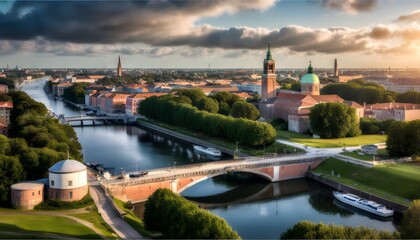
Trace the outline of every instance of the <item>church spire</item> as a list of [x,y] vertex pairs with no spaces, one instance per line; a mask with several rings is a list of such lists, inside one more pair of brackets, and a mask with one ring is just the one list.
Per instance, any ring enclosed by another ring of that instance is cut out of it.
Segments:
[[311,60],[308,68],[308,72],[306,73],[313,73],[313,69],[311,64]]
[[264,60],[273,60],[272,53],[271,55],[270,43],[268,43],[268,48],[266,56],[266,59]]
[[118,63],[117,72],[117,76],[122,76],[122,69],[120,56],[119,55]]

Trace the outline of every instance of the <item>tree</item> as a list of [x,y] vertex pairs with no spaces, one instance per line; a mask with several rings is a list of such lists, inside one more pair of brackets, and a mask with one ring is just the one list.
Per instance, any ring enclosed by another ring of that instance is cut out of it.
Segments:
[[9,199],[10,185],[11,185],[24,179],[24,173],[23,168],[17,157],[7,156],[6,156],[2,154],[0,156],[0,177],[1,175],[0,182],[0,202],[4,202],[9,201]]
[[296,91],[300,92],[301,90],[301,83],[297,81],[296,83],[296,81],[292,83],[290,90],[295,91]]
[[404,103],[409,103],[420,104],[420,93],[415,91],[410,91],[400,94],[397,95],[397,102]]
[[181,196],[167,189],[158,189],[149,197],[145,205],[144,216],[144,222],[147,229],[161,231],[164,238],[181,239],[239,239],[239,235],[228,225],[226,221],[214,215],[208,211],[200,208],[195,204],[185,199]]
[[414,200],[413,202],[408,209],[404,212],[403,219],[401,225],[399,229],[401,234],[401,238],[404,239],[420,239],[420,227],[419,229],[420,223],[420,200]]
[[229,106],[226,102],[219,102],[219,109],[218,113],[223,115],[227,116],[229,115],[231,110]]
[[217,113],[219,110],[219,106],[217,102],[217,101],[207,97],[204,97],[197,101],[196,107],[198,108],[198,109],[206,111],[212,113]]
[[75,83],[74,85],[68,88],[64,89],[63,96],[63,98],[71,102],[78,104],[84,104],[85,102],[85,89],[87,85],[86,83]]
[[259,112],[254,105],[251,104],[244,101],[237,101],[232,105],[231,114],[233,117],[238,118],[245,118],[253,120],[255,120],[259,118]]
[[310,120],[310,124],[312,132],[324,138],[336,138],[351,137],[360,135],[361,133],[359,126],[358,120],[355,109],[351,107],[341,103],[321,103],[316,105],[312,108],[309,116]]
[[414,156],[412,155],[420,156],[420,145],[418,144],[420,140],[420,120],[416,120],[411,122],[397,121],[393,122],[389,128],[387,136],[387,151],[390,156],[395,157]]
[[201,89],[194,88],[192,89],[181,89],[177,90],[176,95],[183,96],[185,96],[191,99],[193,105],[196,106],[196,105],[200,99],[205,98],[206,96]]

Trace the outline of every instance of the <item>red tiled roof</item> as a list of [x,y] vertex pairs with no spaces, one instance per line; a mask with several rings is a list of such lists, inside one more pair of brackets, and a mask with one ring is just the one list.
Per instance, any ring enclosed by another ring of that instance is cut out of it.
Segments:
[[13,102],[9,101],[7,102],[0,102],[0,107],[5,108],[13,108]]
[[420,109],[420,104],[404,103],[395,103],[391,102],[389,103],[384,103],[372,104],[366,105],[365,109],[376,110],[396,109]]
[[160,96],[169,94],[167,93],[161,93],[151,92],[147,92],[145,93],[139,93],[128,96],[130,98],[147,98],[153,96]]

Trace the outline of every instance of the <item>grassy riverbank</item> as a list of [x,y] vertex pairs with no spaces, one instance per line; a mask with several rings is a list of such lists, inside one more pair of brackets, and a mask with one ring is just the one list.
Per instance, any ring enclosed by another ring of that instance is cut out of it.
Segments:
[[118,208],[122,210],[127,213],[122,218],[135,230],[141,235],[148,238],[151,238],[154,234],[149,231],[146,229],[142,219],[135,215],[134,211],[126,208],[124,202],[115,198],[112,198],[115,204]]
[[[313,171],[316,173],[324,175],[323,176],[358,189],[408,206],[412,200],[420,199],[420,165],[417,163],[410,163],[392,164],[380,166],[376,166],[372,168],[367,168],[348,163],[332,158],[325,161]],[[332,175],[332,171],[334,171],[334,175]]]
[[348,138],[328,139],[317,139],[313,138],[309,135],[276,129],[277,133],[277,138],[284,139],[294,142],[300,143],[308,146],[320,148],[330,148],[350,146],[355,146],[385,142],[386,140],[386,135],[363,135],[355,137]]
[[102,238],[89,228],[71,219],[65,217],[36,214],[25,214],[24,212],[18,213],[4,213],[0,214],[0,238],[6,237],[10,237],[14,239],[27,238],[31,239],[34,238],[55,238],[59,237],[87,239],[98,239]]
[[[256,148],[249,147],[241,145],[238,146],[239,151],[250,155],[257,156],[269,155],[286,153],[303,152],[302,150],[291,147],[274,141],[271,145],[264,146],[260,146]],[[151,120],[147,120],[141,119],[141,121],[145,121],[149,123],[154,124],[161,127],[189,136],[201,139],[214,144],[234,150],[236,149],[236,143],[219,138],[211,137],[182,128],[162,123],[156,122]]]

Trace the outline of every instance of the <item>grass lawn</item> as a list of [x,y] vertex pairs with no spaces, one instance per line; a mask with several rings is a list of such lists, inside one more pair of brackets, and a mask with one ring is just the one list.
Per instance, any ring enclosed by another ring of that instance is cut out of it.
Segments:
[[[264,147],[265,149],[265,154],[274,154],[277,152],[278,154],[285,153],[304,152],[300,149],[294,149],[293,147],[275,142],[270,145],[257,147],[255,148],[239,145],[238,147],[241,152],[244,152],[250,155],[258,156],[262,156],[264,153]],[[200,133],[198,133],[182,128],[170,125],[163,123],[159,123],[149,119],[147,120],[140,120],[142,121],[146,121],[153,124],[184,134],[190,136],[196,137],[202,139],[205,137],[205,140],[212,143],[234,150],[236,149],[236,143],[228,140],[212,137],[206,136]]]
[[[372,168],[366,168],[341,161],[336,159],[330,158],[317,167],[314,172],[321,174],[327,177],[367,192],[407,205],[413,200],[420,199],[420,165],[412,163],[391,164],[382,166],[376,166]],[[334,176],[331,176],[331,171],[334,171]],[[339,179],[336,174],[341,174]]]
[[277,129],[277,138],[286,139],[295,142],[303,144],[308,146],[322,148],[329,148],[349,146],[356,146],[376,143],[385,142],[386,140],[386,135],[363,135],[355,137],[349,138],[327,139],[315,139],[308,135],[291,132]]
[[135,215],[135,213],[131,210],[126,209],[124,206],[124,202],[115,198],[113,198],[114,203],[116,204],[118,208],[125,211],[126,213],[124,216],[124,220],[138,232],[143,236],[148,238],[152,237],[153,233],[152,233],[146,229],[142,219],[141,219]]
[[[340,154],[358,159],[368,161],[373,161],[373,155],[366,154],[362,155],[360,155],[356,152],[342,152]],[[389,157],[387,151],[384,149],[378,149],[378,155],[375,156],[375,159],[376,161],[386,159]]]
[[347,156],[362,160],[369,161],[373,161],[373,155],[363,154],[365,155],[360,155],[356,152],[343,152],[339,154]]
[[[96,239],[101,239],[94,231],[87,227],[74,221],[74,220],[63,217],[47,215],[16,214],[2,214],[0,217],[0,237],[2,236],[1,231],[11,232],[15,232],[21,234],[23,238],[27,233],[31,233],[42,234],[42,233],[49,234],[63,235],[67,237]],[[19,236],[14,236],[14,238],[22,238]]]
[[102,232],[103,235],[110,239],[114,239],[118,236],[113,231],[105,222],[97,211],[92,211],[88,213],[86,213],[74,214],[70,215],[81,219],[91,223]]

